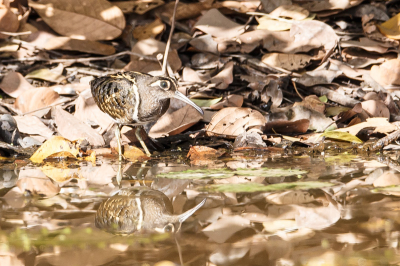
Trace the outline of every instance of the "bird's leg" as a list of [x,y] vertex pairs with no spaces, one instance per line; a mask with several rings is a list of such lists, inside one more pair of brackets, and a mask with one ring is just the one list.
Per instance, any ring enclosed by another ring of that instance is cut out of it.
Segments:
[[115,134],[117,142],[119,158],[119,162],[122,162],[122,155],[121,138],[120,126],[121,127],[118,123],[116,129]]
[[136,137],[139,141],[141,145],[145,151],[146,155],[149,157],[151,157],[151,153],[150,153],[141,136],[140,132],[142,128],[143,127],[140,126],[136,127],[135,133]]

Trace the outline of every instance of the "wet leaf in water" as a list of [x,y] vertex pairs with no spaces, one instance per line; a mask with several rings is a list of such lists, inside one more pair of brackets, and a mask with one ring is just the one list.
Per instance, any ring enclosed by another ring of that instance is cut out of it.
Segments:
[[324,132],[321,136],[325,136],[327,138],[336,139],[340,140],[345,141],[356,143],[362,143],[364,142],[357,137],[347,132],[345,132],[335,131],[337,130],[333,131]]
[[291,182],[268,185],[264,185],[256,183],[249,183],[227,184],[223,184],[209,185],[201,188],[202,191],[215,192],[232,192],[236,193],[245,192],[265,192],[272,191],[291,190],[295,190],[314,189],[328,187],[334,185],[328,182],[310,181],[305,182]]
[[35,163],[39,163],[43,162],[44,159],[53,154],[62,151],[66,151],[76,157],[78,155],[79,151],[79,143],[75,142],[72,142],[62,137],[58,136],[54,136],[48,140],[31,156],[30,160]]

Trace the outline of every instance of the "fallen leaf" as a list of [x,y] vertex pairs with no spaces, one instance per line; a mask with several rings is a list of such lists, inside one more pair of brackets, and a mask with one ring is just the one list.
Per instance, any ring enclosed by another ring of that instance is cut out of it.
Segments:
[[111,40],[121,35],[122,31],[125,27],[125,19],[123,13],[118,7],[114,6],[109,2],[104,0],[72,0],[65,2],[66,1],[50,0],[41,0],[37,1],[29,0],[28,3],[30,7],[34,8],[44,21],[55,31],[61,35],[67,36],[78,39],[97,40]]
[[43,68],[42,69],[38,69],[31,72],[26,75],[25,78],[30,79],[38,79],[52,82],[57,83],[59,83],[66,79],[67,78],[59,73],[63,71],[56,71],[58,70],[53,71],[53,69]]
[[197,160],[215,158],[220,157],[226,151],[220,151],[209,147],[203,146],[192,146],[189,151],[186,157],[189,158],[191,159],[189,160]]
[[22,94],[24,92],[35,88],[20,74],[21,73],[9,71],[3,78],[0,84],[0,88],[8,95],[12,97],[16,98]]
[[211,121],[207,127],[206,126],[206,131],[216,134],[221,134],[233,136],[237,136],[245,131],[250,128],[255,127],[261,127],[265,125],[266,121],[263,115],[259,112],[250,108],[229,107],[221,110],[214,115]]
[[143,25],[139,25],[135,27],[132,33],[134,38],[138,40],[141,40],[151,38],[155,38],[155,37],[163,32],[165,28],[165,26],[159,18],[156,18],[154,21],[148,24]]
[[139,0],[135,0],[131,1],[114,1],[112,2],[113,4],[121,9],[123,13],[129,13],[133,12],[139,14],[144,14],[149,11],[155,8],[164,4],[164,1],[160,0],[143,0],[137,1]]
[[268,65],[272,66],[279,67],[289,70],[297,70],[303,68],[304,68],[309,65],[310,61],[312,58],[311,56],[303,54],[290,54],[272,53],[268,53],[262,56],[262,62]]
[[38,117],[29,115],[25,115],[27,116],[13,116],[16,121],[18,126],[18,130],[23,133],[33,135],[39,135],[47,139],[51,138],[54,133],[51,129],[46,126]]
[[302,20],[306,19],[309,15],[309,11],[306,9],[297,5],[282,5],[273,10],[269,15],[271,16],[289,18],[291,18],[295,20]]
[[53,184],[53,182],[47,178],[29,177],[25,177],[27,178],[20,178],[17,183],[17,185],[20,189],[22,191],[27,191],[33,195],[37,196],[38,195],[43,195],[47,197],[52,197],[56,195],[60,192],[60,187],[57,185]]
[[286,192],[275,193],[269,194],[265,196],[265,198],[268,203],[277,204],[303,204],[312,202],[316,200],[314,196],[313,195],[306,191],[284,191]]
[[233,71],[234,63],[235,62],[231,61],[227,63],[226,63],[223,69],[216,75],[210,79],[210,82],[216,84],[215,88],[223,90],[228,88],[229,84],[231,84],[233,81]]
[[336,1],[328,0],[321,0],[319,1],[306,1],[305,3],[301,4],[302,7],[312,12],[324,11],[329,10],[342,10],[347,9],[360,4],[363,0],[334,0]]
[[147,158],[146,154],[144,154],[142,150],[134,146],[124,145],[124,152],[123,154],[125,158],[129,160],[134,161],[138,160],[140,158]]
[[234,234],[239,231],[245,228],[250,227],[250,221],[238,215],[232,216],[223,216],[222,218],[211,224],[202,230],[205,235],[211,240],[217,243],[223,243],[227,240]]
[[379,25],[377,25],[381,33],[390,38],[393,39],[399,40],[400,38],[400,29],[399,27],[400,13],[397,14],[388,20],[383,23]]
[[204,32],[213,36],[218,37],[227,38],[227,39],[239,36],[240,34],[244,32],[244,26],[234,22],[229,19],[223,15],[216,9],[210,9],[198,20],[194,27]]
[[390,117],[390,112],[386,105],[383,102],[374,100],[369,100],[361,103],[363,109],[372,117],[385,117],[389,119]]
[[218,97],[220,98],[204,99],[195,99],[191,98],[191,99],[194,103],[200,107],[209,107],[216,104],[222,100],[222,97]]
[[374,179],[373,186],[376,187],[382,187],[391,186],[400,185],[400,174],[390,171],[385,171],[384,173],[375,180]]
[[60,98],[58,93],[57,93],[51,88],[45,87],[38,88],[27,90],[20,94],[15,101],[14,106],[23,113],[25,113],[33,111],[38,110],[44,107],[47,107],[58,102]]
[[327,138],[335,139],[339,140],[346,141],[354,143],[364,143],[357,137],[347,132],[335,131],[329,131],[325,132],[320,136],[324,136]]
[[113,46],[94,41],[89,40],[85,40],[73,39],[69,37],[54,37],[50,38],[44,43],[43,48],[47,50],[58,50],[77,51],[85,53],[97,54],[102,55],[110,55],[115,53],[115,49]]
[[264,128],[264,132],[279,133],[287,134],[288,133],[304,133],[308,130],[310,123],[311,122],[307,119],[299,119],[301,120],[291,121],[274,121],[266,123],[266,124]]
[[60,167],[58,163],[56,166],[49,163],[47,163],[47,164],[41,167],[41,170],[45,175],[53,180],[58,183],[63,183],[68,181],[72,179],[73,178],[77,178],[79,177],[78,173],[79,169],[75,168],[61,167]]
[[30,158],[30,160],[34,163],[40,163],[49,156],[55,153],[57,153],[61,151],[66,151],[70,153],[76,157],[78,155],[79,151],[79,143],[77,142],[72,142],[60,136],[53,136],[53,137],[46,141]]
[[95,130],[88,125],[74,117],[73,115],[65,111],[58,105],[55,109],[55,120],[57,127],[59,133],[64,137],[72,141],[83,138],[87,139],[91,145],[97,146],[101,146],[105,145],[103,137]]
[[213,104],[209,107],[214,110],[219,110],[226,107],[240,107],[243,105],[244,99],[243,97],[244,96],[232,94],[234,95],[229,95],[226,97],[221,101],[215,104]]
[[168,113],[162,116],[151,129],[148,135],[153,138],[161,137],[167,135],[175,135],[180,133],[192,126],[202,119],[202,115],[190,105],[186,105],[186,106],[172,113]]
[[338,221],[341,217],[339,209],[330,202],[329,205],[325,207],[326,206],[316,207],[318,206],[312,207],[308,207],[298,206],[297,209],[296,218],[295,216],[296,223],[299,228],[308,228],[317,230],[321,230],[330,226]]
[[257,27],[257,29],[259,29],[264,30],[262,29],[273,31],[285,31],[290,29],[292,25],[292,23],[275,19],[268,15],[269,16],[263,16],[257,19],[257,20],[259,24]]
[[[10,9],[5,7],[4,5],[0,5],[0,31],[9,32],[17,32],[17,31],[19,27],[19,21],[17,15],[14,14]],[[0,39],[8,38],[9,36],[10,35],[5,35],[0,33]]]
[[336,131],[348,132],[353,135],[357,135],[359,131],[363,129],[363,128],[367,128],[369,127],[374,128],[381,127],[392,126],[395,131],[396,129],[397,128],[393,125],[389,123],[387,118],[368,118],[366,122],[363,122],[346,128],[336,129]]
[[378,66],[372,66],[371,69],[370,74],[373,79],[383,86],[392,85],[400,85],[400,59],[392,59],[385,62]]
[[292,106],[303,106],[309,109],[315,110],[316,111],[322,114],[324,114],[325,110],[325,104],[315,95],[311,95],[306,97],[305,97],[302,102],[294,102],[296,103]]

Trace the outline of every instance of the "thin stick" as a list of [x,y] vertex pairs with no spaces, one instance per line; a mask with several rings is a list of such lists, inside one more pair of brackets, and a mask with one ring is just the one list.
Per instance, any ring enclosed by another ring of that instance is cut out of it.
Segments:
[[176,0],[173,13],[171,25],[171,28],[169,36],[164,54],[162,70],[162,73],[165,77],[167,74],[167,63],[168,55],[173,34],[175,26],[175,20],[177,8],[179,1],[180,0]]
[[108,60],[117,58],[121,56],[127,55],[131,55],[146,59],[147,60],[156,61],[158,60],[154,57],[147,56],[129,51],[124,51],[119,53],[108,56],[98,57],[77,58],[75,59],[54,59],[32,58],[11,59],[9,60],[3,60],[1,61],[5,63],[8,62],[23,62],[38,61],[42,61],[50,63],[71,63],[88,62],[93,61]]
[[296,84],[292,79],[292,83],[294,87],[296,92],[301,99],[304,100],[304,98],[299,92],[297,88]]

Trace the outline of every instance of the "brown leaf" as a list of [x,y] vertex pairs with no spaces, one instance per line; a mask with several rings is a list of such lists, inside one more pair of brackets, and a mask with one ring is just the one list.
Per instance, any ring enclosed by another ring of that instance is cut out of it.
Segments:
[[29,191],[31,194],[36,195],[45,195],[46,197],[50,197],[54,196],[58,194],[60,190],[59,186],[52,183],[48,178],[27,177],[18,180],[17,185],[20,189],[22,191]]
[[400,185],[400,174],[392,172],[393,171],[386,171],[373,182],[374,187],[384,187],[389,186]]
[[59,100],[59,94],[52,89],[48,87],[43,87],[39,88],[31,89],[25,91],[19,95],[14,104],[15,107],[23,113],[29,112],[43,108],[55,103]]
[[110,117],[99,109],[92,96],[90,90],[87,90],[79,95],[78,99],[76,101],[76,107],[75,105],[76,110],[74,116],[81,121],[87,124],[91,124],[95,123],[101,127],[97,130],[102,135],[107,129],[111,128],[112,124],[114,123]]
[[262,62],[268,65],[283,68],[287,70],[297,70],[303,68],[304,68],[309,65],[310,61],[312,58],[311,56],[303,54],[291,54],[271,53],[267,53],[269,54],[265,54],[262,58]]
[[190,160],[198,160],[215,158],[220,157],[226,151],[221,151],[205,146],[192,146],[189,151],[187,155],[187,158],[190,158]]
[[325,104],[315,95],[312,95],[305,97],[303,101],[301,102],[295,102],[293,106],[297,106],[300,105],[306,107],[306,108],[314,110],[322,114],[324,114],[325,110]]
[[129,13],[134,12],[138,14],[143,14],[159,6],[164,4],[164,1],[160,0],[144,0],[140,1],[134,0],[132,1],[115,1],[111,2],[118,7],[125,13]]
[[72,142],[60,136],[54,136],[48,140],[31,156],[30,160],[35,163],[39,163],[43,162],[44,159],[53,154],[62,151],[66,151],[74,155],[75,156],[77,156],[79,152],[79,143],[77,142]]
[[149,158],[143,152],[142,150],[134,146],[124,145],[124,152],[123,154],[125,158],[129,160],[134,161],[138,160],[140,158]]
[[210,106],[211,109],[215,110],[219,110],[225,107],[241,107],[243,104],[244,98],[242,97],[244,96],[232,94],[234,95],[229,95],[221,101],[217,103]]
[[371,73],[371,77],[383,86],[390,85],[400,85],[400,59],[393,59],[385,62],[379,66],[372,66],[370,73]]
[[210,123],[206,128],[207,131],[216,134],[221,134],[233,136],[237,136],[252,127],[260,127],[265,125],[266,121],[263,115],[259,112],[250,108],[229,107],[221,110],[214,115]]
[[32,135],[39,135],[47,139],[51,138],[54,133],[54,132],[45,125],[38,117],[29,115],[25,115],[27,116],[14,116],[14,118],[17,122],[18,129],[20,132]]
[[233,81],[233,70],[234,62],[230,61],[231,62],[226,63],[222,71],[221,70],[218,74],[211,78],[210,82],[213,83],[217,84],[215,88],[219,89],[223,89],[221,90],[228,88],[229,84],[231,84]]
[[148,135],[153,138],[161,137],[165,135],[175,135],[180,133],[195,124],[202,119],[202,115],[190,105],[186,105],[186,106],[172,113],[168,113],[161,117],[151,129]]
[[204,234],[210,238],[213,241],[217,243],[223,243],[235,233],[241,230],[250,226],[250,220],[245,219],[238,215],[232,216],[224,216],[217,221],[212,223],[208,226],[202,230]]
[[307,1],[303,4],[301,6],[306,9],[313,12],[323,11],[330,10],[347,9],[360,4],[363,0],[352,0],[354,1],[348,0],[337,0],[333,1],[327,0],[322,0],[320,1]]
[[298,210],[295,217],[296,223],[298,227],[304,227],[312,229],[320,230],[328,227],[337,222],[341,218],[340,211],[336,206],[331,203],[326,207],[325,206],[317,207],[309,207],[297,206]]
[[83,122],[74,117],[73,115],[65,111],[58,105],[55,109],[55,120],[57,127],[59,133],[64,137],[72,141],[82,138],[88,139],[89,143],[95,146],[103,146],[105,143],[103,137],[92,128]]
[[67,167],[67,166],[63,167],[59,167],[59,165],[55,166],[51,164],[47,164],[40,168],[45,175],[58,183],[62,183],[68,181],[73,178],[77,178],[79,177],[78,173],[80,169],[74,168],[72,169]]
[[[189,19],[194,18],[200,16],[202,11],[210,9],[212,1],[208,0],[205,1],[192,3],[184,3],[180,2],[178,5],[176,13],[176,20]],[[159,17],[168,19],[172,18],[173,10],[174,10],[175,2],[170,2],[165,5],[158,8],[155,12]]]
[[139,25],[135,27],[132,33],[134,38],[138,40],[142,40],[150,38],[154,38],[158,35],[162,33],[164,31],[165,27],[164,23],[162,23],[161,19],[157,18],[154,21],[148,24],[144,25]]
[[274,10],[269,14],[270,16],[279,17],[291,18],[295,20],[302,20],[308,17],[309,13],[309,11],[299,6],[295,5],[281,5]]
[[308,130],[310,123],[311,122],[307,119],[299,119],[301,120],[293,121],[274,121],[266,123],[265,127],[264,132],[285,133],[283,134],[292,133],[304,133]]
[[361,103],[363,109],[372,117],[385,117],[389,119],[390,118],[390,114],[389,110],[385,104],[383,102],[374,100],[369,100]]
[[232,21],[223,15],[216,9],[211,9],[205,13],[197,22],[194,27],[204,32],[212,35],[216,37],[220,37],[229,39],[235,37],[239,36],[240,34],[244,32],[244,26]]
[[24,92],[34,88],[20,73],[16,72],[8,72],[3,78],[0,84],[0,88],[8,95],[12,97],[16,98],[22,94]]
[[[388,127],[392,127],[392,131],[397,129],[395,125],[389,123],[387,118],[379,117],[375,118],[368,118],[366,122],[359,123],[349,127],[345,128],[336,129],[336,131],[339,131],[348,132],[353,135],[357,135],[358,132],[364,128],[372,127],[373,128],[383,127],[387,128]],[[385,132],[389,132],[391,131],[387,131]]]
[[[19,26],[19,21],[17,15],[14,14],[10,9],[5,7],[4,5],[0,5],[0,31],[9,32],[15,32],[18,30]],[[8,35],[4,35],[0,33],[0,39],[9,37]]]
[[85,53],[97,54],[102,55],[110,55],[115,53],[115,49],[113,46],[94,41],[73,39],[69,37],[54,37],[47,40],[44,44],[43,48],[49,50],[58,50],[77,51]]
[[37,1],[29,0],[28,2],[29,6],[35,9],[36,11],[49,26],[58,33],[62,35],[72,37],[77,39],[98,40],[111,40],[121,35],[122,31],[125,27],[125,19],[123,13],[118,7],[114,6],[109,2],[104,0],[72,0],[68,1],[50,0],[41,0]]

